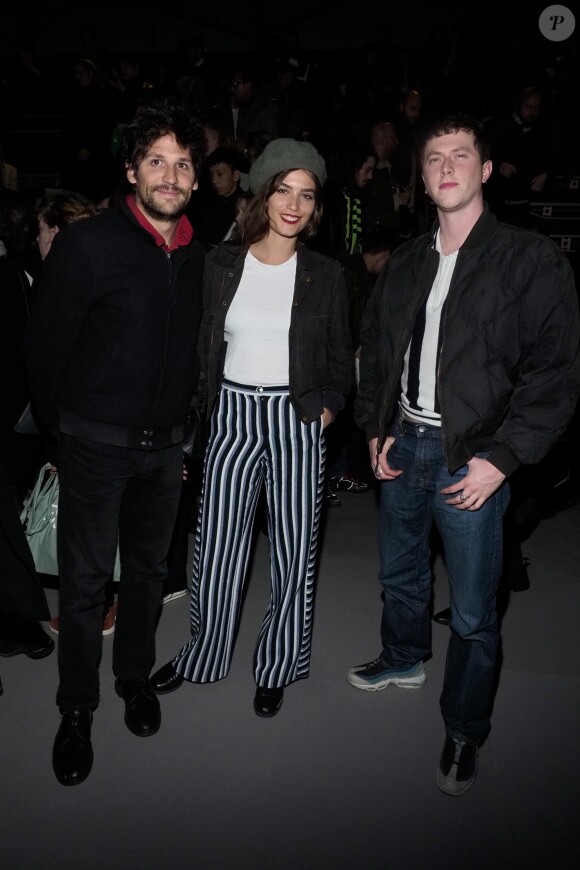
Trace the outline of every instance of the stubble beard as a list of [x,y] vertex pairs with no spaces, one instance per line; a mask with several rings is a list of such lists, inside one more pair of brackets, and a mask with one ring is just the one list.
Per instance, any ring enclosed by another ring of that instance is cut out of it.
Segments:
[[[139,199],[144,212],[152,219],[163,222],[177,222],[184,212],[189,200],[188,191],[181,188],[169,188],[163,185],[157,187],[147,188],[143,194]],[[181,195],[182,199],[173,203],[168,201],[166,204],[166,210],[159,206],[154,197],[154,192],[158,190],[166,190],[173,189],[178,191]]]

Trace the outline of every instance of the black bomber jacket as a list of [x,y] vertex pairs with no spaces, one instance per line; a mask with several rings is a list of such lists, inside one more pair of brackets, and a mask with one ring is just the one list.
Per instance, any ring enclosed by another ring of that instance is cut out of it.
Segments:
[[[290,398],[305,425],[320,417],[325,407],[335,414],[342,408],[353,387],[354,363],[348,315],[346,288],[340,265],[333,259],[308,249],[300,244],[297,249],[297,266],[289,336],[289,378]],[[224,339],[224,327],[227,313],[241,280],[246,252],[239,245],[221,244],[206,257],[204,281],[204,311],[199,347],[201,363],[200,387],[207,390],[208,415],[212,408],[222,380],[227,344]]]
[[[441,411],[443,444],[449,470],[452,474],[478,451],[491,451],[488,460],[508,476],[521,464],[538,463],[562,434],[574,412],[580,390],[580,376],[578,299],[570,264],[552,241],[543,235],[500,223],[486,208],[459,251],[450,287],[442,312],[437,387]],[[428,295],[438,269],[439,256],[434,246],[436,225],[431,232],[399,247],[378,280],[363,319],[360,386],[355,409],[357,422],[365,431],[369,440],[377,436],[381,447],[397,416],[404,356],[411,337],[416,316]]]

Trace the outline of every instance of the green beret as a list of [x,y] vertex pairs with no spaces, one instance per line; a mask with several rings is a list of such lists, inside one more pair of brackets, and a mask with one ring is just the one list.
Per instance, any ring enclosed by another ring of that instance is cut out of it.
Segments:
[[261,154],[257,157],[250,168],[249,177],[250,190],[257,195],[269,180],[281,172],[301,169],[308,171],[318,178],[320,185],[324,185],[327,176],[325,162],[323,158],[311,143],[288,138],[279,138],[268,143]]

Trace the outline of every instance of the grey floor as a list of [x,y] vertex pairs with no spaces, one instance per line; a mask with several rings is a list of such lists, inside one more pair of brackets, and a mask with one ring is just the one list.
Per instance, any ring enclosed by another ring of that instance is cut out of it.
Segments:
[[[93,723],[94,769],[87,782],[71,790],[57,784],[51,768],[51,745],[59,722],[54,700],[57,678],[56,654],[37,662],[21,656],[0,660],[5,692],[0,701],[0,866],[5,870],[168,868],[178,870],[420,870],[427,868],[558,868],[580,867],[580,799],[578,748],[580,733],[580,584],[577,565],[580,548],[580,505],[544,520],[524,545],[530,561],[531,590],[512,595],[503,622],[503,660],[491,735],[480,753],[479,773],[473,789],[461,799],[449,798],[436,789],[435,772],[444,734],[438,710],[448,628],[433,625],[433,656],[426,666],[428,681],[422,690],[367,693],[355,690],[345,681],[347,668],[377,655],[380,607],[375,540],[376,509],[373,495],[345,495],[340,508],[329,509],[319,571],[311,677],[288,688],[280,714],[271,720],[258,719],[252,710],[251,652],[268,596],[267,546],[263,536],[259,536],[232,669],[227,679],[209,686],[188,686],[162,699],[163,721],[159,734],[139,740],[126,730],[111,673],[112,636],[104,639],[101,703]],[[164,606],[158,630],[158,663],[164,663],[184,640],[188,630],[188,601],[183,597]],[[441,561],[435,565],[435,608],[447,605],[447,585]],[[56,592],[48,590],[51,609],[56,612]]]

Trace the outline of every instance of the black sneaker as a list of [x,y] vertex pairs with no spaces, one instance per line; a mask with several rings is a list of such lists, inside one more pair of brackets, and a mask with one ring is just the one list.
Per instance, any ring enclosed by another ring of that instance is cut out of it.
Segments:
[[477,772],[478,750],[478,745],[454,739],[447,736],[444,745],[437,774],[437,785],[442,792],[452,796],[461,796],[469,789],[475,780]]
[[325,501],[328,506],[340,506],[341,502],[336,493],[332,488],[330,482],[327,482],[325,488]]

